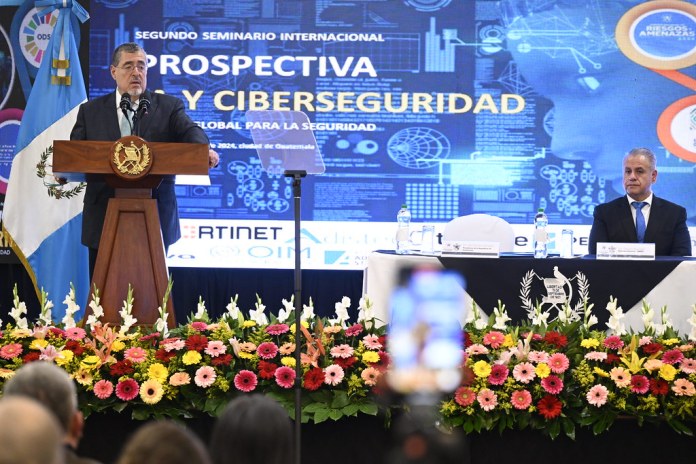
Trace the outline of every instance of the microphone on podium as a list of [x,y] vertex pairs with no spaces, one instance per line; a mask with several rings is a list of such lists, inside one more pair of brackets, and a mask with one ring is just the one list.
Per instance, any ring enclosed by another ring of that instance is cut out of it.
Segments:
[[127,93],[123,93],[119,105],[128,124],[131,134],[133,131],[133,126],[131,121],[131,117],[129,116],[129,112],[133,112],[132,108],[130,95]]

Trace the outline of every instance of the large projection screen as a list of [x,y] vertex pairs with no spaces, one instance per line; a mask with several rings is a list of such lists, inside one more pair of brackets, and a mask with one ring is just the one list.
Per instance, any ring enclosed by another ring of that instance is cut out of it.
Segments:
[[205,129],[222,162],[210,172],[210,185],[178,185],[177,191],[184,238],[170,248],[168,262],[172,266],[292,268],[294,260],[292,179],[263,172],[244,113],[248,110],[293,110],[306,112],[326,166],[325,174],[305,177],[302,184],[302,266],[320,269],[361,269],[370,250],[393,247],[396,211],[406,202],[412,211],[415,230],[423,223],[435,224],[437,232],[453,217],[473,213],[491,213],[515,225],[518,251],[528,251],[534,213],[542,206],[550,218],[552,239],[564,227],[576,228],[577,252],[584,249],[594,206],[623,194],[621,159],[633,147],[649,147],[657,154],[659,175],[655,194],[686,206],[691,221],[696,214],[695,147],[688,130],[696,130],[693,69],[696,40],[693,1],[429,0],[311,1],[285,0],[91,0],[89,94],[92,98],[114,90],[109,71],[112,48],[125,41],[139,42],[149,54],[148,88],[181,97],[191,117]]

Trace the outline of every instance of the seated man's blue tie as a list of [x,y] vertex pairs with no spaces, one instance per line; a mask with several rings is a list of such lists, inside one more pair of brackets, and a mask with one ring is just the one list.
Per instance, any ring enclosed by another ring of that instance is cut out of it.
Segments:
[[637,239],[639,243],[643,243],[645,234],[646,228],[645,218],[641,209],[649,203],[645,202],[639,202],[633,201],[632,205],[636,210],[636,229]]

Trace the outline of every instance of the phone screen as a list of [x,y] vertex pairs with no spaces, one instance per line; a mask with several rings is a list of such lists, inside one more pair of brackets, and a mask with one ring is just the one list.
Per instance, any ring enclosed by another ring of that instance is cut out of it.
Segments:
[[421,391],[425,392],[452,391],[459,386],[461,379],[461,365],[463,357],[463,333],[461,324],[464,318],[465,305],[464,298],[464,279],[457,272],[435,269],[414,269],[405,273],[403,284],[396,289],[391,298],[391,311],[388,342],[388,348],[392,361],[392,369],[387,376],[390,386],[399,392],[408,393]]

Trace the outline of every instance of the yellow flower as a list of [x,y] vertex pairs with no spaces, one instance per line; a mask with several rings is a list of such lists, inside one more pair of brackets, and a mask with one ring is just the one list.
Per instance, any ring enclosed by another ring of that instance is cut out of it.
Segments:
[[663,378],[664,380],[671,381],[676,377],[677,371],[672,365],[668,364],[663,364],[660,368],[659,372],[659,376]]
[[168,371],[166,367],[160,363],[154,363],[149,367],[148,372],[148,377],[151,379],[157,380],[158,382],[163,383],[167,380],[168,375]]
[[380,358],[378,353],[373,351],[368,351],[362,354],[362,361],[367,364],[368,363],[374,363],[379,362]]
[[92,370],[98,368],[100,365],[100,361],[99,357],[95,355],[85,357],[81,362],[80,365],[80,369],[83,370]]
[[515,345],[511,334],[505,334],[504,339],[502,346],[505,347],[511,347]]
[[125,349],[126,345],[123,341],[119,340],[115,340],[111,345],[111,351],[114,352],[119,352]]
[[285,356],[281,358],[281,364],[285,366],[291,367],[295,367],[296,363],[296,359],[290,356]]
[[202,358],[200,354],[196,351],[192,350],[189,350],[188,352],[183,355],[182,360],[185,365],[192,365],[196,364],[200,362]]
[[27,329],[23,329],[17,328],[11,331],[11,337],[18,339],[25,338],[32,336],[32,332]]
[[145,403],[150,404],[156,404],[161,400],[163,396],[164,390],[160,382],[154,379],[149,379],[141,384],[139,393],[141,398]]
[[254,355],[250,353],[242,351],[241,350],[238,354],[238,357],[242,359],[253,359],[254,357]]
[[583,339],[581,342],[581,346],[584,348],[590,349],[595,348],[599,346],[599,341],[593,338],[589,338],[587,339]]
[[484,378],[488,377],[490,374],[492,369],[489,363],[485,361],[481,360],[475,363],[473,367],[474,372],[477,377]]
[[672,339],[667,339],[662,342],[663,344],[664,345],[669,346],[674,345],[680,343],[680,340],[677,338],[670,338]]
[[606,377],[606,378],[610,377],[609,373],[608,373],[600,368],[598,367],[594,367],[593,372],[598,375],[602,377]]
[[242,327],[247,328],[253,327],[256,326],[256,322],[252,320],[245,320],[242,325]]
[[536,375],[540,378],[545,378],[549,376],[551,372],[550,367],[545,363],[540,363],[536,366],[535,371]]
[[31,343],[28,349],[39,350],[43,348],[44,348],[48,345],[48,341],[44,339],[34,339]]
[[70,350],[62,350],[59,355],[55,360],[56,364],[60,366],[63,366],[69,363],[74,357],[74,353]]
[[4,379],[8,379],[13,377],[15,375],[15,371],[13,370],[4,368],[0,368],[0,378]]
[[91,385],[93,381],[93,377],[91,373],[87,370],[83,369],[79,369],[74,375],[75,380],[80,384],[85,386],[89,386]]

